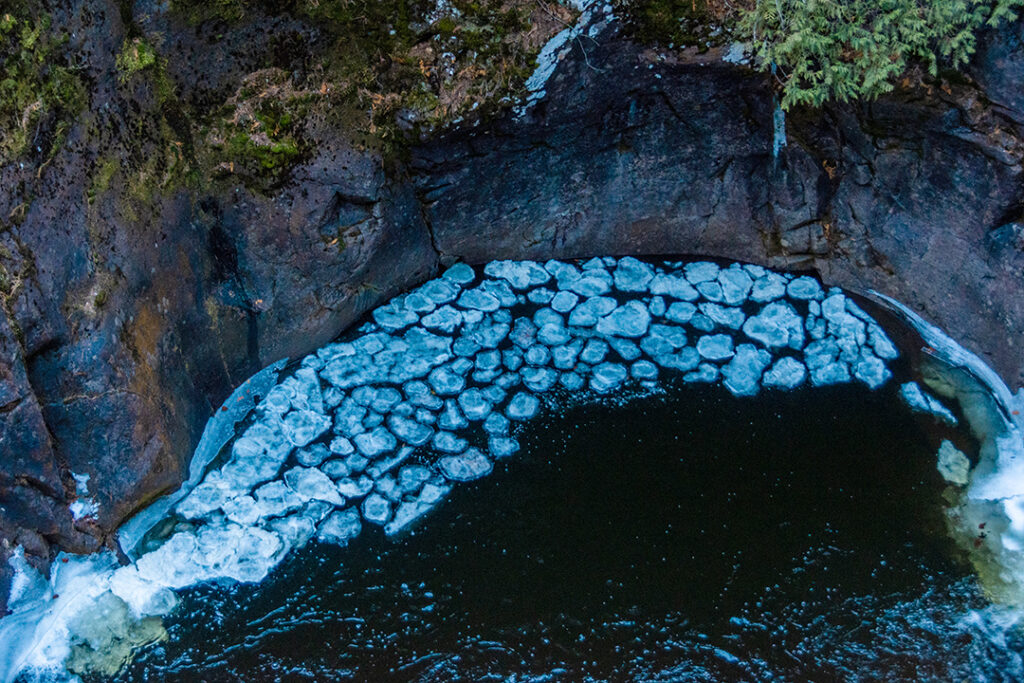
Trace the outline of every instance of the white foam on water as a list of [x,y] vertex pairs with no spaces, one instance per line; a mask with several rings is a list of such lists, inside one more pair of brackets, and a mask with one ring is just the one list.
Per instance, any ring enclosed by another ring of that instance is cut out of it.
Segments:
[[64,662],[70,654],[76,619],[94,608],[101,595],[108,592],[110,580],[118,565],[113,553],[106,551],[87,556],[59,555],[51,568],[49,582],[25,561],[20,548],[9,560],[15,573],[9,606],[12,613],[0,620],[0,680],[13,681],[20,672],[27,670],[48,674],[57,679],[71,678],[64,668]]

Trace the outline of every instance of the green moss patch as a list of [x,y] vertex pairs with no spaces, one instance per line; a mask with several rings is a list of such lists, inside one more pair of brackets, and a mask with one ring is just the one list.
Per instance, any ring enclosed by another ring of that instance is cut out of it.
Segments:
[[203,163],[215,177],[236,176],[256,188],[267,189],[281,182],[295,163],[304,158],[309,150],[307,128],[310,109],[325,98],[319,91],[297,89],[285,71],[278,69],[266,69],[248,76],[235,94],[225,105],[205,135]]
[[[310,25],[319,36],[309,70],[288,74],[292,90],[308,95],[299,101],[275,83],[268,94],[254,98],[251,85],[242,84],[235,96],[210,123],[210,139],[223,158],[218,163],[221,173],[239,173],[253,181],[260,175],[276,183],[279,173],[308,153],[306,130],[312,120],[351,132],[353,141],[389,155],[400,151],[409,140],[417,140],[453,122],[488,114],[512,102],[534,67],[536,54],[548,39],[574,20],[576,14],[563,5],[535,0],[455,0],[440,8],[436,2],[420,0],[219,0],[209,3],[175,0],[171,8],[188,21],[249,22],[265,21],[268,16],[289,16]],[[247,77],[248,81],[266,76],[267,69]]]
[[109,189],[112,180],[120,168],[120,164],[117,159],[112,158],[108,158],[101,161],[93,173],[90,185],[87,191],[87,200],[90,205],[93,204],[97,197],[101,195]]
[[62,144],[70,123],[87,104],[87,93],[80,74],[71,64],[65,48],[68,38],[66,33],[55,30],[48,14],[14,10],[0,13],[0,161],[36,154],[42,162],[52,157]]
[[145,40],[141,38],[127,39],[116,59],[116,64],[121,82],[126,82],[133,75],[148,68],[153,67],[157,62],[157,54],[153,47]]

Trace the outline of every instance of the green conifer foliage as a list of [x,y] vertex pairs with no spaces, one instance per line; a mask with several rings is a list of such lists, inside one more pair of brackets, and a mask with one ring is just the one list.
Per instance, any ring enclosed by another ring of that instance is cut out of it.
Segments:
[[743,13],[738,26],[740,35],[750,40],[761,68],[774,70],[782,85],[782,106],[787,109],[795,105],[818,106],[828,100],[870,99],[893,89],[895,81],[914,63],[923,64],[932,76],[937,76],[940,65],[954,68],[964,65],[975,50],[977,31],[986,25],[995,26],[1001,22],[1014,20],[1024,0],[757,0],[753,8]]

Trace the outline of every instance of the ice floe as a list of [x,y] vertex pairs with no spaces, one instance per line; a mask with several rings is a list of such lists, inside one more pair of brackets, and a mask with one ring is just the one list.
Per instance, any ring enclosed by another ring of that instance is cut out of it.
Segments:
[[720,361],[728,359],[734,355],[733,340],[731,336],[726,334],[704,335],[698,339],[696,348],[702,358],[713,361]]
[[774,388],[793,389],[804,383],[807,372],[805,366],[793,357],[786,356],[781,358],[764,374],[763,381],[764,386]]
[[772,356],[768,351],[756,347],[750,344],[742,344],[737,347],[730,361],[721,370],[724,377],[723,385],[736,396],[751,396],[758,393],[763,371],[771,361]]
[[907,382],[900,386],[900,395],[903,401],[912,409],[916,411],[933,415],[940,420],[950,425],[956,425],[958,421],[954,414],[938,399],[928,393],[916,382]]

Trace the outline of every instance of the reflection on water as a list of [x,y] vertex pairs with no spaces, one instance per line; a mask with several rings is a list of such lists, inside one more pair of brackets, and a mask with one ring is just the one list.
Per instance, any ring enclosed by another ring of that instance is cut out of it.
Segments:
[[495,475],[457,489],[414,533],[394,541],[368,529],[349,549],[313,544],[288,559],[262,584],[191,588],[166,623],[172,639],[141,654],[119,680],[370,680],[374,681],[595,680],[1022,680],[1021,644],[995,617],[945,531],[943,483],[935,468],[935,450],[890,390],[871,392],[858,386],[846,385],[736,400],[719,387],[674,387],[666,394],[626,404],[576,407],[528,425],[520,455],[501,463]]

